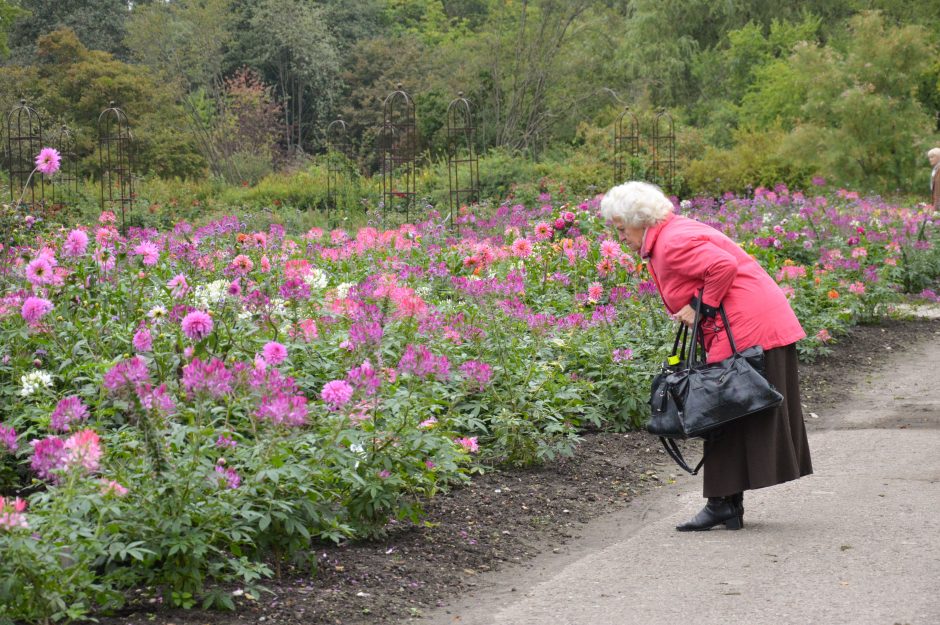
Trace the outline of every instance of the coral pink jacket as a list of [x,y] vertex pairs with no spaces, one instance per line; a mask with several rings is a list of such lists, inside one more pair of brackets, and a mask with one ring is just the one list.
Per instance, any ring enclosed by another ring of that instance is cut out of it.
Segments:
[[[782,290],[759,264],[728,237],[714,228],[683,216],[669,215],[665,221],[647,229],[640,255],[647,259],[649,268],[668,311],[673,314],[684,306],[704,288],[702,303],[713,307],[723,304],[730,323],[737,348],[741,350],[759,344],[766,350],[791,344],[806,336]],[[705,324],[709,329],[704,332],[708,363],[717,362],[730,356],[732,352],[719,314],[713,329],[710,323]]]

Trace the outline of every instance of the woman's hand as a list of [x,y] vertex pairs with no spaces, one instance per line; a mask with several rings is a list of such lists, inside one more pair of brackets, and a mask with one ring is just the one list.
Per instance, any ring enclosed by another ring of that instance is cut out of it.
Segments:
[[695,320],[695,310],[690,305],[686,305],[672,316],[673,318],[691,328]]

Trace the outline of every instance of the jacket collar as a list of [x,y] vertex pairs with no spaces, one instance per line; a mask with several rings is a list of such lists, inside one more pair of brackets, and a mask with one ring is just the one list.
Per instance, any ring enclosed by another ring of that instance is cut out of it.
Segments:
[[675,213],[670,213],[664,220],[646,229],[641,247],[640,254],[641,258],[649,258],[651,252],[659,235],[660,231],[676,217]]

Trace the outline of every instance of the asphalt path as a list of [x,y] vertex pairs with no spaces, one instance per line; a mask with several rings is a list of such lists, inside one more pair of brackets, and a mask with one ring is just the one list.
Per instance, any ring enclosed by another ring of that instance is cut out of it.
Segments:
[[847,394],[844,404],[814,416],[809,438],[815,473],[797,481],[745,493],[745,529],[679,533],[673,527],[689,518],[703,505],[699,478],[682,477],[634,501],[625,509],[583,525],[579,538],[558,551],[544,553],[525,566],[510,567],[479,580],[479,590],[449,606],[410,621],[430,625],[816,625],[940,625],[940,335],[927,335],[921,345],[894,355]]

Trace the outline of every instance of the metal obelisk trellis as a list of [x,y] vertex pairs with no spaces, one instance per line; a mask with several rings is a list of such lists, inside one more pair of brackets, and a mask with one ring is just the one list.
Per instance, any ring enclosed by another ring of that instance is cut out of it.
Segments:
[[416,146],[415,104],[399,83],[395,91],[388,95],[383,102],[383,125],[379,143],[382,158],[383,194],[383,222],[388,212],[403,213],[407,222],[416,200],[416,173],[415,168]]
[[471,104],[460,91],[457,98],[450,102],[447,113],[448,163],[450,200],[449,205],[450,213],[448,218],[451,228],[455,225],[455,212],[464,204],[479,200],[479,160],[475,145],[475,132]]
[[630,179],[637,179],[637,164],[640,153],[640,124],[636,115],[627,106],[618,118],[615,128],[614,135],[614,185],[625,183],[628,163]]
[[348,210],[349,176],[349,149],[348,126],[340,116],[327,126],[326,134],[327,144],[327,200],[326,207],[328,220],[332,225],[333,215],[340,209],[341,203],[344,209]]
[[112,102],[109,107],[100,114],[98,120],[99,148],[99,161],[101,172],[101,210],[119,208],[121,215],[121,231],[126,234],[126,212],[133,208],[134,196],[132,174],[133,154],[133,139],[126,114]]
[[674,121],[671,115],[665,110],[661,110],[656,114],[651,138],[652,158],[652,180],[670,193],[673,189],[674,184],[676,161],[676,142]]
[[10,111],[6,119],[6,151],[11,197],[11,203],[20,200],[32,208],[36,207],[37,202],[42,203],[45,197],[46,179],[40,174],[32,175],[36,166],[35,159],[42,148],[42,119],[35,110],[27,105],[25,100],[21,100],[19,105]]
[[62,205],[77,196],[79,180],[77,162],[75,151],[75,140],[72,132],[66,125],[62,125],[54,136],[53,145],[61,157],[61,165],[58,173],[52,182],[52,195],[54,203]]

